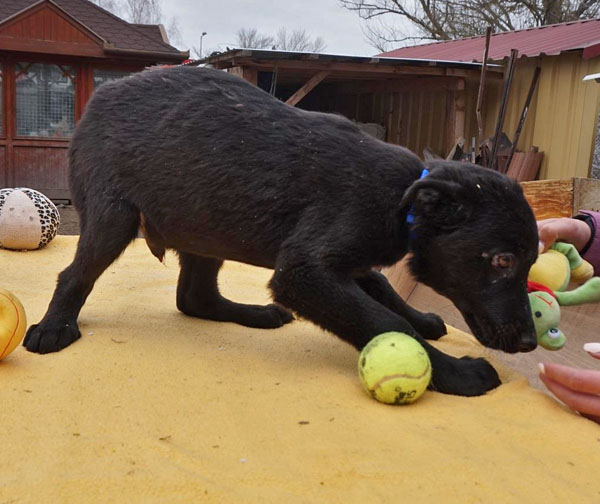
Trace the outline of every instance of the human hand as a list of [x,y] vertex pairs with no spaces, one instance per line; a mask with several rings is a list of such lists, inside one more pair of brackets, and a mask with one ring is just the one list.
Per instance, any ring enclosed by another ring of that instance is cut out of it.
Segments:
[[552,218],[543,220],[537,222],[540,245],[540,253],[545,252],[555,241],[562,241],[573,244],[577,250],[581,250],[591,238],[591,229],[585,222],[577,219],[569,218]]
[[[569,407],[577,411],[590,420],[600,423],[600,371],[579,369],[552,363],[540,364],[540,379],[554,395]],[[588,343],[583,348],[594,357],[600,359],[600,343]]]

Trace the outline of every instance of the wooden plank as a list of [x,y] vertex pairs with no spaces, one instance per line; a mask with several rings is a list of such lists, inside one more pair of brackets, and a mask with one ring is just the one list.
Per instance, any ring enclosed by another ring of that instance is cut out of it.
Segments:
[[446,94],[446,105],[445,116],[446,114],[445,143],[444,150],[440,154],[444,157],[447,155],[458,140],[455,136],[456,114],[456,109],[454,105],[455,101],[455,95],[456,91],[448,91]]
[[465,87],[465,78],[460,78],[457,82],[457,86],[454,95],[454,103],[453,101],[454,113],[453,135],[454,141],[465,136],[465,110],[466,106]]
[[[405,74],[428,75],[440,75],[452,77],[478,77],[480,72],[479,68],[467,69],[460,69],[447,67],[408,65],[399,65],[371,62],[354,62],[326,61],[315,59],[290,60],[284,59],[261,59],[259,53],[253,56],[251,50],[241,50],[234,54],[229,53],[211,58],[210,62],[215,68],[224,69],[238,65],[246,65],[269,70],[276,66],[280,69],[299,69],[303,70],[310,69],[317,71],[327,69],[332,71],[366,73],[380,73],[400,75]],[[488,68],[489,78],[502,79],[503,75],[503,68]]]
[[581,209],[600,210],[600,181],[586,178],[571,178],[571,179],[524,182],[521,184],[526,198],[532,207],[538,220],[553,217],[569,217],[575,214]]
[[520,182],[531,181],[535,180],[540,168],[544,153],[537,151],[537,147],[534,147],[527,152],[515,152],[509,167],[507,174],[509,177]]
[[580,210],[585,210],[600,211],[600,180],[584,178],[574,178],[573,181],[574,186],[573,193],[573,212],[576,213]]
[[276,65],[280,70],[285,69],[297,69],[317,71],[327,70],[331,72],[339,72],[343,73],[352,72],[371,74],[402,75],[435,75],[444,76],[448,75],[447,69],[438,67],[424,67],[402,66],[375,64],[369,64],[332,62],[281,60],[273,61],[269,60],[251,59],[237,59],[236,63],[254,67],[258,69],[271,69]]
[[286,104],[294,106],[299,102],[311,91],[321,82],[329,75],[330,71],[320,71],[312,77],[286,101]]
[[569,217],[572,215],[573,201],[573,183],[570,178],[565,180],[549,180],[525,182],[521,184],[526,198],[533,210],[537,220],[555,217]]
[[400,104],[400,93],[391,93],[391,120],[390,127],[388,131],[388,142],[395,144],[399,144],[399,121],[401,105]]

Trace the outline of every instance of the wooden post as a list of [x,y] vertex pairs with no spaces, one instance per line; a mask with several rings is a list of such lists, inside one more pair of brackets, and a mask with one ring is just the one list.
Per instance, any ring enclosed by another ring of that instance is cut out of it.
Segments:
[[464,138],[465,130],[465,109],[466,105],[465,92],[465,78],[458,78],[455,83],[454,90],[448,91],[447,96],[447,142],[448,146],[447,151],[453,148],[459,138]]
[[485,82],[490,41],[492,29],[491,26],[486,29],[486,40],[482,64],[482,68],[479,85],[476,109],[476,114],[478,129],[478,146],[484,141],[484,130],[483,119],[481,111],[485,87]]
[[330,71],[321,71],[314,75],[298,90],[286,101],[286,104],[294,106],[299,102],[322,81],[329,75]]
[[466,104],[465,93],[465,78],[458,78],[454,99],[455,118],[454,129],[454,138],[457,139],[465,136],[465,108]]

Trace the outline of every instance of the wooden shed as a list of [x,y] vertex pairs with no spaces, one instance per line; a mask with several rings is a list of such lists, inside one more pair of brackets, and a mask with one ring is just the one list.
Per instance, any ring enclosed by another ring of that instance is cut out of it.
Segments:
[[[339,113],[364,125],[379,125],[375,131],[383,140],[405,146],[420,155],[427,146],[440,154],[447,154],[456,139],[465,135],[466,116],[475,115],[474,106],[466,99],[468,83],[478,81],[481,71],[480,63],[405,58],[367,57],[246,49],[237,49],[209,57],[204,61],[209,65],[240,75],[264,90],[289,103],[308,110]],[[491,64],[488,76],[491,81],[502,81],[504,67]]]
[[67,175],[67,149],[73,129],[94,89],[103,83],[159,63],[179,63],[188,57],[188,52],[182,52],[169,45],[164,29],[159,25],[138,25],[130,24],[86,0],[13,0],[0,2],[0,187],[26,186],[39,190],[54,200],[69,199]]
[[[544,152],[539,179],[556,179],[590,176],[600,109],[600,87],[593,82],[583,80],[586,75],[600,73],[600,18],[493,34],[490,43],[490,59],[498,64],[506,61],[512,49],[519,50],[519,55],[510,92],[504,130],[509,138],[513,138],[527,96],[534,71],[538,65],[541,69],[539,80],[518,145],[519,149],[526,150],[533,144]],[[469,38],[402,48],[382,54],[387,57],[412,58],[450,59],[461,61],[482,61],[486,37]],[[502,82],[492,82],[488,86],[484,104],[485,128],[486,137],[493,134],[502,94]],[[477,99],[477,81],[467,81],[466,109],[472,108]],[[476,136],[477,128],[474,115],[468,115],[465,127],[466,138]]]

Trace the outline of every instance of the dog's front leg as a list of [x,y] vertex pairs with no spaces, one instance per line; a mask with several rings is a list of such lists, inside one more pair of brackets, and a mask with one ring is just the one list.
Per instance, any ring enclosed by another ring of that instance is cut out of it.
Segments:
[[356,277],[356,282],[366,293],[377,301],[404,318],[411,324],[420,335],[427,339],[434,340],[438,339],[447,333],[445,325],[442,319],[437,315],[433,313],[422,313],[408,305],[396,292],[390,284],[384,275],[374,270],[371,270],[363,275]]
[[485,359],[455,358],[439,351],[420,336],[406,319],[395,313],[367,294],[349,274],[325,268],[317,264],[304,263],[291,265],[279,265],[269,285],[276,301],[335,334],[360,350],[374,336],[389,331],[400,331],[411,335],[417,339],[427,351],[432,363],[433,374],[431,388],[444,393],[467,396],[481,395],[499,385],[500,381],[494,369]]

